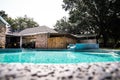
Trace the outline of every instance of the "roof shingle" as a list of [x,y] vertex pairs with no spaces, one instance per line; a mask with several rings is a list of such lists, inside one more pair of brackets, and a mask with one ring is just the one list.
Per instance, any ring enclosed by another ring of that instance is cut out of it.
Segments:
[[24,36],[33,35],[47,33],[58,33],[58,32],[48,27],[44,26],[38,26],[40,27],[29,28],[25,29],[20,32],[16,32],[7,34],[7,35],[18,36]]
[[18,34],[23,35],[31,35],[45,33],[58,33],[56,31],[48,27],[44,26],[38,26],[40,27],[28,28],[23,30]]

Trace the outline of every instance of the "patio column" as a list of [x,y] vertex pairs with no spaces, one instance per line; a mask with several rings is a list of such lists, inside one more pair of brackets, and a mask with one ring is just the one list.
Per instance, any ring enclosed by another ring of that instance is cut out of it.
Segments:
[[22,36],[20,36],[20,48],[22,48]]

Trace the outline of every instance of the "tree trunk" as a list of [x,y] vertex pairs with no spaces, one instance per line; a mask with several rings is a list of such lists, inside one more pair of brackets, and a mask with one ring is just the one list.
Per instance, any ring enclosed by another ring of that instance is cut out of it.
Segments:
[[116,37],[114,40],[114,43],[113,48],[117,48],[117,43],[118,45],[119,41]]
[[107,45],[108,41],[108,37],[106,33],[101,34],[103,35],[103,47],[109,47]]

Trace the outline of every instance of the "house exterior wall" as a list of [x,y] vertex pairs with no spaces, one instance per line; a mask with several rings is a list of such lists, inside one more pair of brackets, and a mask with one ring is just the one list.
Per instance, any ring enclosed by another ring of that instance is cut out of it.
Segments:
[[6,33],[6,28],[2,25],[0,23],[0,48],[5,48],[5,44],[6,36],[5,31]]
[[78,41],[74,38],[70,38],[66,37],[67,42],[68,46],[70,44],[74,44]]
[[46,49],[47,47],[47,43],[48,35],[46,34],[40,34],[36,36],[35,48],[37,48]]

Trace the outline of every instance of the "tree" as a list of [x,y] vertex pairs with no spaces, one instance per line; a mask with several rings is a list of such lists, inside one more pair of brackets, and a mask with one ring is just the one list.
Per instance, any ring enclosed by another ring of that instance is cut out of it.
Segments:
[[[76,29],[83,30],[85,32],[94,33],[98,34],[98,39],[101,35],[103,38],[104,42],[104,46],[106,46],[108,39],[110,35],[111,34],[117,29],[118,29],[119,26],[116,26],[116,28],[114,28],[115,26],[114,20],[117,20],[118,21],[117,25],[119,23],[120,13],[120,0],[63,0],[63,9],[64,9],[69,12],[70,18],[69,16],[70,23],[75,24],[76,22],[76,26],[80,28],[76,28]],[[115,29],[113,32],[113,28]]]
[[4,12],[6,11],[1,10],[0,12],[0,16],[4,18],[4,19],[7,18],[8,15]]
[[71,26],[68,21],[66,17],[63,17],[63,18],[57,21],[54,27],[56,31],[63,33],[71,33],[72,28],[71,27]]
[[[0,16],[6,20],[8,19],[8,15],[4,12],[6,11],[1,10],[0,12]],[[0,31],[1,32],[5,31],[1,28]]]
[[30,28],[39,26],[38,23],[33,20],[33,18],[26,17],[28,16],[26,15],[23,17],[18,17],[14,19],[10,17],[8,17],[8,15],[4,12],[6,11],[1,10],[0,12],[0,16],[2,16],[11,26],[13,32],[18,32],[26,28]]
[[12,25],[13,31],[18,31],[18,32],[26,28],[30,28],[40,26],[36,23],[38,22],[36,22],[31,18],[29,18],[26,16],[22,17],[20,17],[16,18],[12,24],[13,26]]
[[[117,46],[120,42],[120,19],[117,18],[113,20],[112,21],[110,24],[110,25],[115,27],[111,27],[111,30],[109,31],[111,36],[114,40],[114,47],[113,45],[114,48],[117,47]],[[118,47],[119,47],[119,46],[118,45]]]

